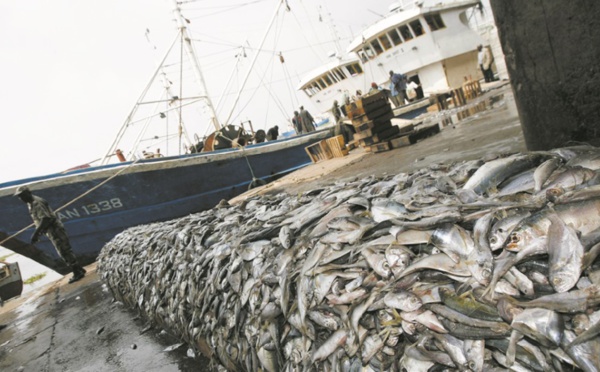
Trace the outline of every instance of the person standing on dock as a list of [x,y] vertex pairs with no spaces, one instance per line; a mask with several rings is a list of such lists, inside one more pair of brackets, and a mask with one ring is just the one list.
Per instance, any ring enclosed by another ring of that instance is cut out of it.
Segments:
[[294,111],[294,116],[292,119],[292,123],[297,134],[302,134],[303,132],[302,125],[302,121],[299,115],[299,113],[298,111]]
[[399,107],[405,104],[406,95],[407,79],[406,75],[402,74],[396,73],[392,70],[389,71],[390,78],[390,82],[391,98],[395,106]]
[[306,133],[311,132],[316,130],[314,118],[312,116],[303,106],[300,106],[300,116],[302,124],[303,129],[303,133]]
[[19,186],[14,194],[22,201],[27,204],[29,211],[36,228],[31,237],[31,244],[37,243],[41,235],[45,234],[53,244],[60,256],[72,270],[73,274],[68,283],[76,282],[85,276],[86,271],[79,263],[72,251],[71,245],[68,236],[64,227],[46,200],[40,197],[33,195],[27,186]]
[[478,52],[478,61],[479,65],[484,77],[485,82],[491,82],[496,81],[491,66],[492,66],[493,58],[491,53],[488,47],[483,47],[480,43],[477,48]]

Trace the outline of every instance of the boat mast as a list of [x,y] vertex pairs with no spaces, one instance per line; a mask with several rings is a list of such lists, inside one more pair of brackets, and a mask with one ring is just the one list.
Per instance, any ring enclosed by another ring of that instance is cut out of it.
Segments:
[[221,126],[218,119],[210,98],[208,95],[204,78],[190,38],[186,24],[186,21],[182,15],[177,0],[172,0],[173,6],[173,12],[178,24],[186,53],[193,66],[194,71],[203,91],[202,93],[205,95],[205,103],[210,111],[211,121],[216,130],[220,130]]
[[253,69],[255,63],[270,31],[271,28],[282,5],[287,0],[279,0],[279,3],[267,28],[264,35],[262,40],[255,54],[251,64],[241,86],[236,97],[231,110],[224,123],[227,124],[231,118],[247,81]]
[[110,159],[113,154],[114,156],[118,144],[121,140],[124,134],[131,123],[131,121],[139,106],[146,95],[152,84],[161,70],[164,63],[171,51],[176,42],[179,38],[178,34],[173,41],[170,47],[165,54],[161,62],[157,67],[152,76],[150,80],[133,107],[127,117],[115,139],[111,145],[109,149],[103,158],[102,157],[101,164],[103,165],[107,164]]

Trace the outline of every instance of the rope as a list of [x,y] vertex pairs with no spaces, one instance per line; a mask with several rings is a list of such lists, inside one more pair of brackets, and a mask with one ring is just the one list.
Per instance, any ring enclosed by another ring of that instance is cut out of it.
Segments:
[[[102,186],[128,169],[142,159],[138,159],[133,162],[116,173],[99,184],[93,187],[87,191],[62,206],[55,211],[57,212],[67,207],[90,193],[98,188]],[[14,238],[35,225],[36,224],[32,223],[10,236],[1,241],[0,240],[0,245],[1,245],[10,240]]]
[[[242,154],[246,161],[250,171],[252,177],[252,181],[249,185],[249,189],[253,189],[253,185],[258,184],[260,183],[265,184],[265,182],[255,176],[253,169],[245,152],[245,147],[238,144],[236,144],[239,149],[241,150]],[[230,142],[233,148],[233,140],[219,134],[219,137]],[[239,139],[242,132],[241,130],[238,134],[238,139]]]

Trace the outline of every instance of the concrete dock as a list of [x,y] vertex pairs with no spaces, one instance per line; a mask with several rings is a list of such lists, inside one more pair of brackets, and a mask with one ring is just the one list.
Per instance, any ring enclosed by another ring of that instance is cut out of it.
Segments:
[[[96,273],[95,265],[89,265],[86,277],[78,283],[68,284],[68,276],[18,298],[7,301],[0,310],[0,324],[8,325],[0,333],[0,371],[212,371],[207,360],[200,356],[189,355],[187,346],[160,329],[150,328],[147,322],[122,304],[115,301]],[[366,152],[360,148],[351,151],[349,155],[313,164],[261,188],[253,190],[229,202],[236,203],[251,195],[284,192],[295,194],[347,179],[415,171],[435,163],[446,163],[487,157],[493,154],[526,151],[524,141],[510,85],[504,81],[483,85],[487,93],[482,97],[486,108],[460,121],[454,120],[443,128],[440,133],[409,146],[375,154]],[[454,116],[452,111],[444,114],[432,113],[422,120],[433,122]]]

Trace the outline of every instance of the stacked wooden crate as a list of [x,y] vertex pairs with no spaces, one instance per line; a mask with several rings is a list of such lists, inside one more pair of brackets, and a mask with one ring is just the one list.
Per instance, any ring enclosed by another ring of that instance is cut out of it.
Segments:
[[304,148],[313,163],[317,163],[321,161],[326,160],[337,157],[342,157],[348,155],[348,149],[346,149],[343,136],[339,135],[318,142]]
[[361,97],[355,101],[350,103],[345,106],[347,115],[355,129],[354,140],[367,151],[378,152],[388,150],[391,148],[389,141],[393,137],[397,136],[400,131],[398,127],[392,124],[391,120],[394,116],[393,111],[387,97],[383,91],[378,91]]

